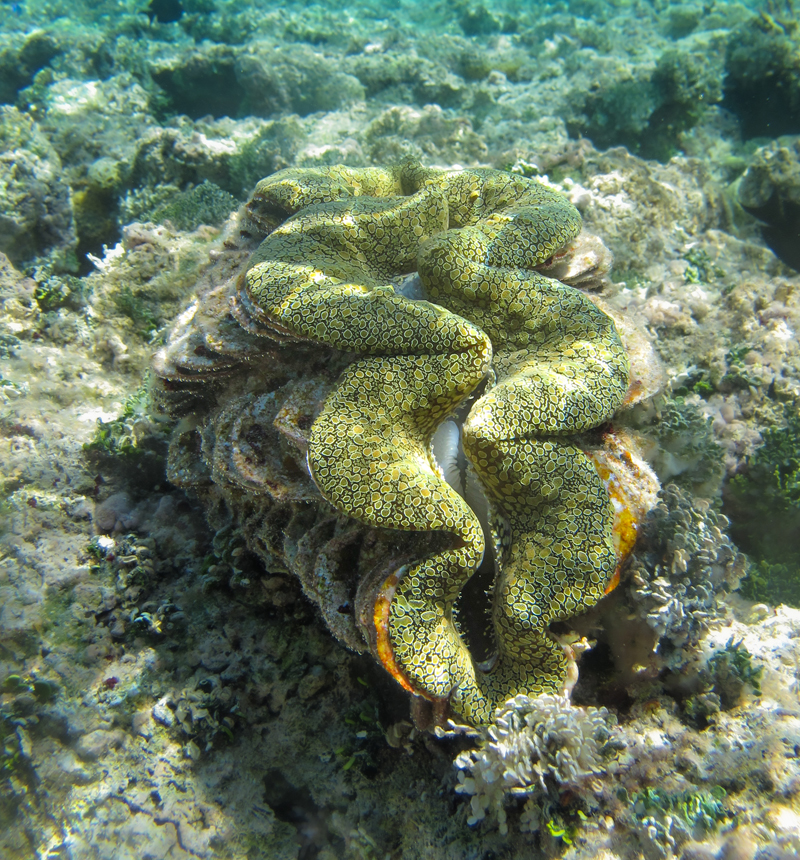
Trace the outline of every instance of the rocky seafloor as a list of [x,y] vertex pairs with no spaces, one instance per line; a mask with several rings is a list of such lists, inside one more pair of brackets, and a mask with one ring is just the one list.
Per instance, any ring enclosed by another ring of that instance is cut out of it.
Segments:
[[[795,65],[800,39],[793,7],[731,3],[403,4],[390,14],[377,5],[283,5],[183,0],[179,3],[3,3],[0,10],[0,853],[5,858],[529,858],[789,858],[800,853],[800,483],[800,274],[800,86]],[[264,569],[234,524],[214,532],[198,499],[168,483],[165,470],[170,424],[150,403],[149,366],[179,313],[240,251],[238,211],[259,178],[286,166],[388,164],[410,155],[433,167],[484,165],[542,177],[564,191],[616,258],[602,298],[648,333],[664,367],[663,390],[628,419],[663,487],[620,585],[575,627],[596,644],[582,658],[572,702],[528,700],[510,704],[491,733],[419,731],[410,722],[408,698],[373,660],[338,645],[291,573]]]

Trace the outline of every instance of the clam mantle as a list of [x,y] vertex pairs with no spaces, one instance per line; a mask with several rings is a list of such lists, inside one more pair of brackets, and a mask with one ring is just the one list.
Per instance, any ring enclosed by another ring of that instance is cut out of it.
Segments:
[[[536,271],[559,269],[580,231],[580,215],[562,195],[535,181],[496,170],[434,170],[410,161],[393,168],[328,168],[284,170],[260,182],[246,208],[252,232],[266,236],[242,271],[206,293],[182,315],[154,362],[164,403],[183,418],[174,433],[169,474],[177,484],[194,487],[231,512],[262,559],[295,572],[335,633],[354,648],[365,642],[404,688],[448,706],[468,722],[487,722],[496,706],[512,696],[561,691],[566,681],[569,660],[547,626],[580,613],[602,597],[623,552],[613,539],[614,511],[605,484],[579,436],[606,423],[622,404],[630,385],[629,361],[613,320],[581,290]],[[495,570],[491,601],[492,658],[482,664],[473,659],[453,618],[460,591],[485,559]]]

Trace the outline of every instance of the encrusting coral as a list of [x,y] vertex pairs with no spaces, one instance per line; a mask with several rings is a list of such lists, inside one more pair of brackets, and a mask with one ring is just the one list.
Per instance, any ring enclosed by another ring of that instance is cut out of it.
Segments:
[[693,500],[675,484],[669,484],[661,491],[661,497],[643,527],[643,544],[647,549],[635,556],[630,571],[631,583],[630,594],[638,609],[659,639],[659,651],[663,659],[674,669],[682,668],[696,650],[697,643],[714,619],[725,617],[727,610],[721,600],[722,594],[736,590],[746,571],[746,558],[735,547],[725,533],[729,521],[701,500]]
[[[575,436],[606,422],[623,402],[630,382],[628,358],[612,319],[582,292],[534,271],[566,254],[580,231],[580,215],[562,196],[535,181],[494,170],[432,170],[410,161],[394,168],[284,170],[260,182],[246,210],[256,234],[268,234],[235,284],[213,290],[184,314],[154,364],[166,402],[178,413],[219,391],[220,410],[194,435],[192,425],[179,425],[172,447],[171,478],[186,486],[201,486],[210,476],[196,461],[198,441],[214,481],[265,555],[299,573],[307,594],[324,589],[342,596],[341,615],[354,611],[341,581],[358,569],[355,621],[384,666],[408,690],[450,707],[470,722],[487,722],[496,706],[517,694],[557,693],[564,687],[569,663],[563,647],[548,634],[548,623],[570,618],[600,599],[619,561],[612,532],[615,515],[603,479]],[[487,533],[497,569],[492,604],[493,664],[489,670],[474,661],[453,619],[454,603],[483,558]],[[450,417],[457,419],[451,449],[434,454],[433,433]],[[256,510],[267,493],[283,510]],[[340,513],[307,504],[320,495]],[[312,483],[297,455],[306,451]],[[249,367],[246,387],[237,371]],[[340,637],[356,645],[352,630]]]

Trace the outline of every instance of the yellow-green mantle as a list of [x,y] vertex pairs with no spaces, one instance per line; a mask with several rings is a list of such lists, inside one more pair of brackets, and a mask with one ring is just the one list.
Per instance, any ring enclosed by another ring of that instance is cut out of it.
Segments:
[[[594,466],[570,437],[605,422],[622,403],[629,381],[628,360],[612,320],[579,291],[533,271],[573,239],[580,230],[580,215],[563,196],[535,181],[492,170],[432,170],[410,162],[395,168],[284,170],[260,182],[249,206],[251,216],[270,232],[254,256],[239,289],[240,311],[276,338],[311,340],[355,354],[313,425],[308,456],[310,470],[323,496],[342,512],[375,527],[443,533],[451,537],[444,548],[393,573],[379,592],[375,613],[378,653],[385,666],[408,688],[431,699],[447,699],[458,714],[472,722],[487,722],[497,704],[515,695],[560,691],[568,665],[561,646],[548,634],[548,624],[583,611],[599,599],[616,566],[609,496]],[[497,655],[489,671],[476,666],[453,621],[453,602],[484,556],[484,530],[475,512],[445,480],[430,445],[437,426],[458,412],[463,452],[489,504],[489,526],[497,564],[492,613]],[[398,276],[418,270],[427,300],[408,299],[391,286]]]

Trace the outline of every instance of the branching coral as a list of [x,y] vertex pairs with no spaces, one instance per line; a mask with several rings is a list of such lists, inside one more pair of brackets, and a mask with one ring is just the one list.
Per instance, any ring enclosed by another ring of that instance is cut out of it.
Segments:
[[516,696],[495,711],[492,725],[480,732],[479,748],[461,753],[454,762],[458,770],[457,792],[470,796],[469,824],[477,824],[489,815],[495,816],[502,833],[508,831],[505,801],[514,795],[530,797],[524,815],[524,824],[528,830],[538,829],[540,818],[537,812],[547,794],[569,789],[578,794],[587,792],[592,778],[605,772],[604,753],[612,747],[613,719],[606,709],[572,707],[568,697],[545,695],[534,698],[522,695]]

